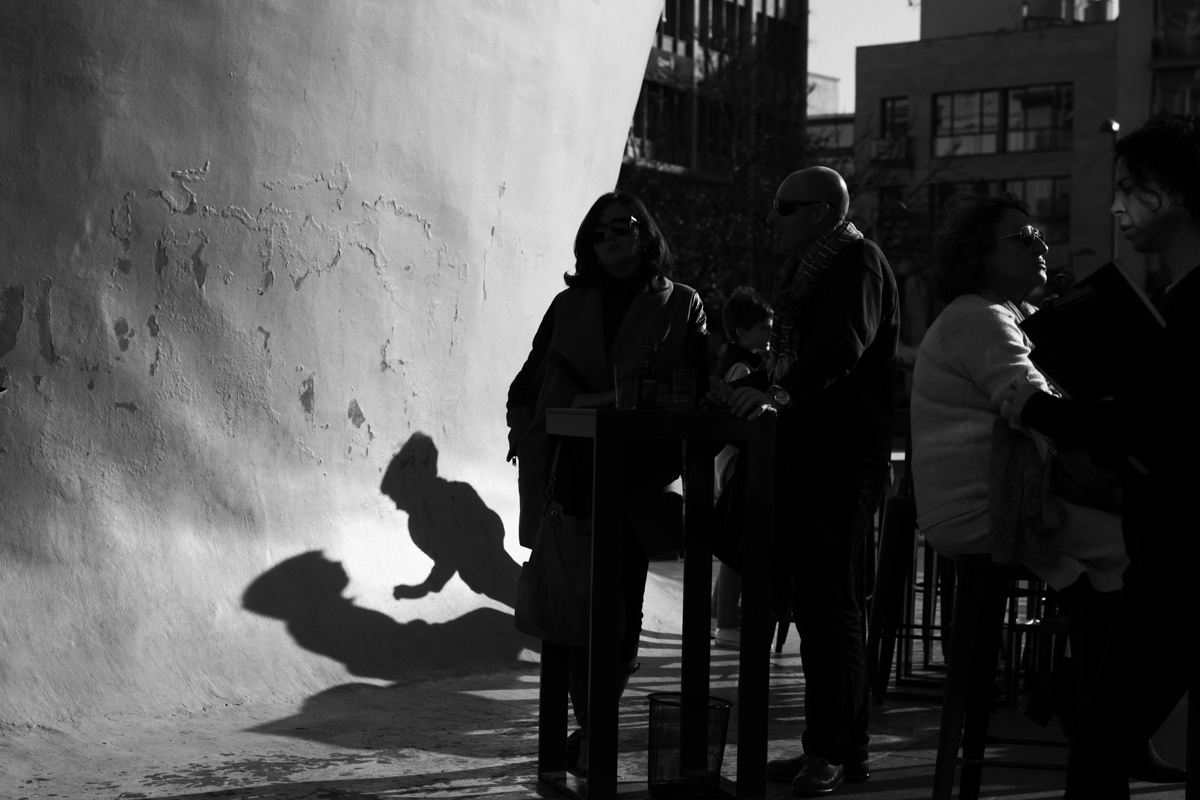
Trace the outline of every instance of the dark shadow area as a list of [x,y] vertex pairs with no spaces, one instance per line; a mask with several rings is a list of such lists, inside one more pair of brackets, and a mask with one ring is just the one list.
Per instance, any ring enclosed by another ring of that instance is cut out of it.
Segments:
[[429,576],[419,585],[396,585],[393,592],[394,599],[414,599],[440,591],[457,572],[469,588],[509,607],[515,607],[520,567],[504,550],[504,526],[498,515],[488,507],[469,484],[437,477],[438,452],[431,437],[419,432],[412,435],[390,462],[380,488],[408,517],[409,533],[415,545],[434,562]]
[[342,593],[350,583],[342,564],[328,560],[321,551],[309,551],[280,563],[256,579],[242,596],[245,609],[283,621],[299,646],[342,662],[353,675],[396,681],[506,670],[519,666],[518,656],[524,648],[536,649],[540,643],[516,630],[510,614],[490,608],[477,609],[449,622],[433,624],[418,620],[402,624],[385,614],[358,606]]

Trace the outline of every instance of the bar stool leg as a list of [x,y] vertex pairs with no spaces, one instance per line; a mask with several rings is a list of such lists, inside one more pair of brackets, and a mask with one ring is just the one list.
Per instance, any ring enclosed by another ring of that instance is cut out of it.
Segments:
[[867,660],[872,672],[872,684],[876,704],[882,704],[891,674],[898,630],[904,601],[904,590],[908,583],[912,569],[913,525],[915,518],[915,505],[912,497],[894,496],[886,501],[880,535],[879,550],[867,642]]
[[962,749],[964,762],[959,785],[959,800],[978,800],[982,775],[982,765],[989,723],[994,701],[996,667],[1000,649],[1006,599],[1007,580],[990,570],[987,578],[985,595],[978,620],[975,647],[971,663],[971,674]]
[[941,719],[932,800],[950,800],[953,788],[957,757],[964,721],[970,684],[972,655],[976,645],[977,624],[983,610],[986,591],[987,567],[965,561],[958,564],[958,571],[960,576],[951,635],[953,658],[948,664]]

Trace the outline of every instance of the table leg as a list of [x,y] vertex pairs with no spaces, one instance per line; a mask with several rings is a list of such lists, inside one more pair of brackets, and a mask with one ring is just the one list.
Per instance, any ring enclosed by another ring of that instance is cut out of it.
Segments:
[[681,768],[686,771],[707,769],[708,707],[710,668],[709,620],[711,611],[712,563],[711,523],[713,513],[713,459],[700,444],[689,446],[685,442],[685,551],[683,603],[681,688],[683,696],[681,715]]
[[606,431],[598,424],[594,450],[594,488],[593,513],[589,700],[588,707],[588,796],[590,800],[605,800],[616,796],[618,709],[618,645],[621,620],[620,610],[622,599],[620,580],[621,549],[625,519],[623,491],[626,443],[615,431]]
[[763,796],[766,791],[767,715],[769,700],[769,668],[771,629],[770,613],[774,506],[774,425],[761,416],[752,427],[739,462],[744,460],[746,488],[742,543],[743,581],[743,599],[739,678],[737,793],[738,797]]

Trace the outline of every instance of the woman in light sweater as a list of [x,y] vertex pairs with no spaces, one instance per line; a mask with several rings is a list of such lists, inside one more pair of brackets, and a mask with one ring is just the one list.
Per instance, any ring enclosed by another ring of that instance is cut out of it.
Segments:
[[[1024,301],[1033,290],[1045,284],[1047,246],[1031,223],[1028,206],[1010,194],[1003,198],[952,197],[935,238],[931,281],[940,301],[949,303],[926,333],[917,355],[912,392],[913,473],[919,526],[929,544],[942,555],[989,554],[992,549],[989,497],[993,426],[1013,386],[1029,384],[1057,395],[1030,360],[1030,342],[1017,324],[1036,310]],[[1051,539],[1054,552],[1026,565],[1065,598],[1075,674],[1076,715],[1083,712],[1112,621],[1123,607],[1122,574],[1130,562],[1124,547],[1120,516],[1057,499],[1062,518]],[[1148,740],[1130,759],[1130,776],[1153,782],[1180,781],[1183,772],[1161,760]],[[1074,721],[1060,714],[1066,728]]]
[[[992,426],[1013,383],[1028,383],[1053,391],[1029,359],[1030,343],[1017,324],[1036,309],[1023,301],[1033,290],[1045,284],[1047,246],[1030,222],[1027,205],[1010,195],[1004,198],[953,197],[935,239],[931,280],[939,299],[948,304],[927,332],[917,353],[912,392],[913,472],[919,525],[928,542],[943,555],[984,554],[992,551],[988,498],[992,455]],[[1106,593],[1122,587],[1121,574],[1130,563],[1124,551],[1119,515],[1079,506],[1060,500],[1065,516],[1053,539],[1057,557],[1029,563],[1030,569],[1057,591],[1072,585],[1085,573],[1094,589]]]

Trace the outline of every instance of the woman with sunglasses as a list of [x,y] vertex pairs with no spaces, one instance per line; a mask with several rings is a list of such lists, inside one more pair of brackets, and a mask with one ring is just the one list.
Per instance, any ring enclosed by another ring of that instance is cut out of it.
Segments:
[[[948,304],[927,332],[917,353],[912,392],[913,472],[919,524],[928,542],[943,555],[991,554],[993,521],[989,512],[994,423],[1001,418],[1001,407],[1014,381],[1029,382],[1050,392],[1049,384],[1030,361],[1030,343],[1017,324],[1035,310],[1025,299],[1045,284],[1048,247],[1030,221],[1027,205],[1010,194],[1005,197],[956,196],[947,205],[944,220],[936,234],[930,280],[938,299]],[[1054,537],[1054,553],[1031,551],[1027,566],[1056,590],[1066,589],[1086,574],[1091,586],[1103,593],[1121,588],[1121,573],[1129,563],[1122,546],[1119,515],[1065,503],[1069,515]]]
[[[672,257],[664,237],[642,202],[634,195],[620,190],[602,195],[585,214],[574,241],[575,272],[563,275],[568,288],[557,294],[534,337],[531,353],[510,387],[508,397],[509,459],[519,461],[520,513],[520,544],[532,548],[544,508],[555,445],[545,431],[545,409],[552,407],[614,407],[613,366],[640,364],[646,340],[654,341],[657,375],[668,376],[680,366],[697,370],[697,393],[705,392],[709,365],[706,320],[701,300],[692,288],[668,280]],[[620,673],[602,678],[624,686],[634,669],[641,629],[641,611],[649,559],[682,548],[682,497],[671,488],[682,471],[678,444],[646,441],[632,444],[624,473],[626,510],[621,563],[624,626],[619,648]],[[554,470],[554,498],[568,515],[588,518],[591,509],[592,459],[591,441],[564,436]],[[586,777],[588,648],[571,647],[568,687],[579,728],[568,741],[568,763],[573,773]]]
[[[1025,523],[1019,517],[1022,494],[1008,492],[1003,479],[1020,474],[1018,469],[993,476],[992,465],[1021,452],[1030,467],[1041,461],[1027,431],[1012,432],[1000,409],[1015,382],[1054,392],[1030,360],[1030,343],[1018,324],[1036,310],[1025,299],[1047,281],[1045,258],[1049,249],[1030,220],[1028,206],[1013,196],[997,197],[958,196],[951,199],[935,236],[930,281],[939,300],[948,304],[926,333],[919,350],[914,371],[911,409],[914,484],[919,525],[928,543],[945,556],[1002,553],[1007,543],[997,538],[1000,531],[1012,532]],[[1075,704],[1058,708],[1066,728],[1075,720],[1070,712],[1085,702],[1109,623],[1120,604],[1123,572],[1130,562],[1123,545],[1120,515],[1059,500],[1064,516],[1048,537],[1025,530],[1024,544],[1009,551],[1066,598],[1076,680]],[[1024,490],[1024,479],[1018,476],[1014,484],[1018,493]]]

